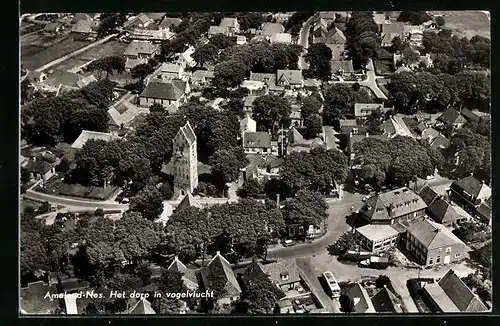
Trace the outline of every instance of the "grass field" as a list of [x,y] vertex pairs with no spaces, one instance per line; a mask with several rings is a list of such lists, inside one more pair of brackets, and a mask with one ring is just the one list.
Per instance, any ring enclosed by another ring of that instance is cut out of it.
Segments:
[[85,63],[93,59],[100,58],[108,56],[122,56],[128,44],[112,40],[101,45],[91,48],[84,52],[76,56],[64,61],[57,65],[53,66],[53,69],[65,70],[69,70],[77,66],[83,65]]
[[46,36],[43,32],[39,32],[21,37],[21,63],[24,68],[34,70],[50,62],[79,49],[89,44],[89,42],[78,41],[74,41],[72,36],[68,33],[56,36]]
[[491,38],[491,29],[489,17],[486,13],[479,11],[433,11],[432,14],[440,14],[444,15],[445,23],[444,28],[452,30],[454,34],[460,37],[465,37],[470,38],[475,35]]

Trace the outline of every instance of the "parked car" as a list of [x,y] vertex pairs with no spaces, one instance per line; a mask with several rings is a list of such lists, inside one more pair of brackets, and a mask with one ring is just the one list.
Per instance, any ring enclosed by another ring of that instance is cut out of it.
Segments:
[[129,199],[128,198],[124,198],[121,200],[121,204],[128,204],[129,203]]
[[289,240],[285,240],[283,243],[283,246],[287,247],[292,246],[294,246],[296,244],[294,240],[293,240],[287,239]]

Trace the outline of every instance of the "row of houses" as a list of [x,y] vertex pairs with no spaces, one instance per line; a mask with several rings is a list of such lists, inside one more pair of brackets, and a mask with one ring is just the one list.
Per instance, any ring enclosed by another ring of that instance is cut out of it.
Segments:
[[359,214],[370,224],[355,229],[356,237],[363,248],[373,252],[385,251],[402,241],[405,247],[417,260],[421,265],[428,266],[436,264],[448,264],[463,259],[467,249],[464,243],[453,234],[450,229],[462,222],[476,219],[483,223],[491,225],[491,187],[471,176],[452,183],[449,190],[449,199],[428,186],[424,186],[418,195],[409,189],[405,187],[378,194],[368,199]]

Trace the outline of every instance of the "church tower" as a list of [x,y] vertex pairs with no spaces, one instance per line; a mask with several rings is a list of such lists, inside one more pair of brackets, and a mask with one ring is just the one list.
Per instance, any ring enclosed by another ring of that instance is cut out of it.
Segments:
[[188,122],[182,127],[181,127],[173,140],[173,155],[172,159],[173,165],[174,187],[181,189],[181,194],[184,195],[188,193],[192,193],[198,184],[197,159],[197,145],[196,136],[189,122]]

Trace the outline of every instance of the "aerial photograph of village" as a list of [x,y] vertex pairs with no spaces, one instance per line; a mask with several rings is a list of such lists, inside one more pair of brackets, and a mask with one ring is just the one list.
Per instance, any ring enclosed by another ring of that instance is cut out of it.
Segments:
[[486,11],[336,11],[282,12],[37,13],[20,16],[20,180],[19,315],[44,315],[371,314],[492,312],[492,247],[490,14]]

